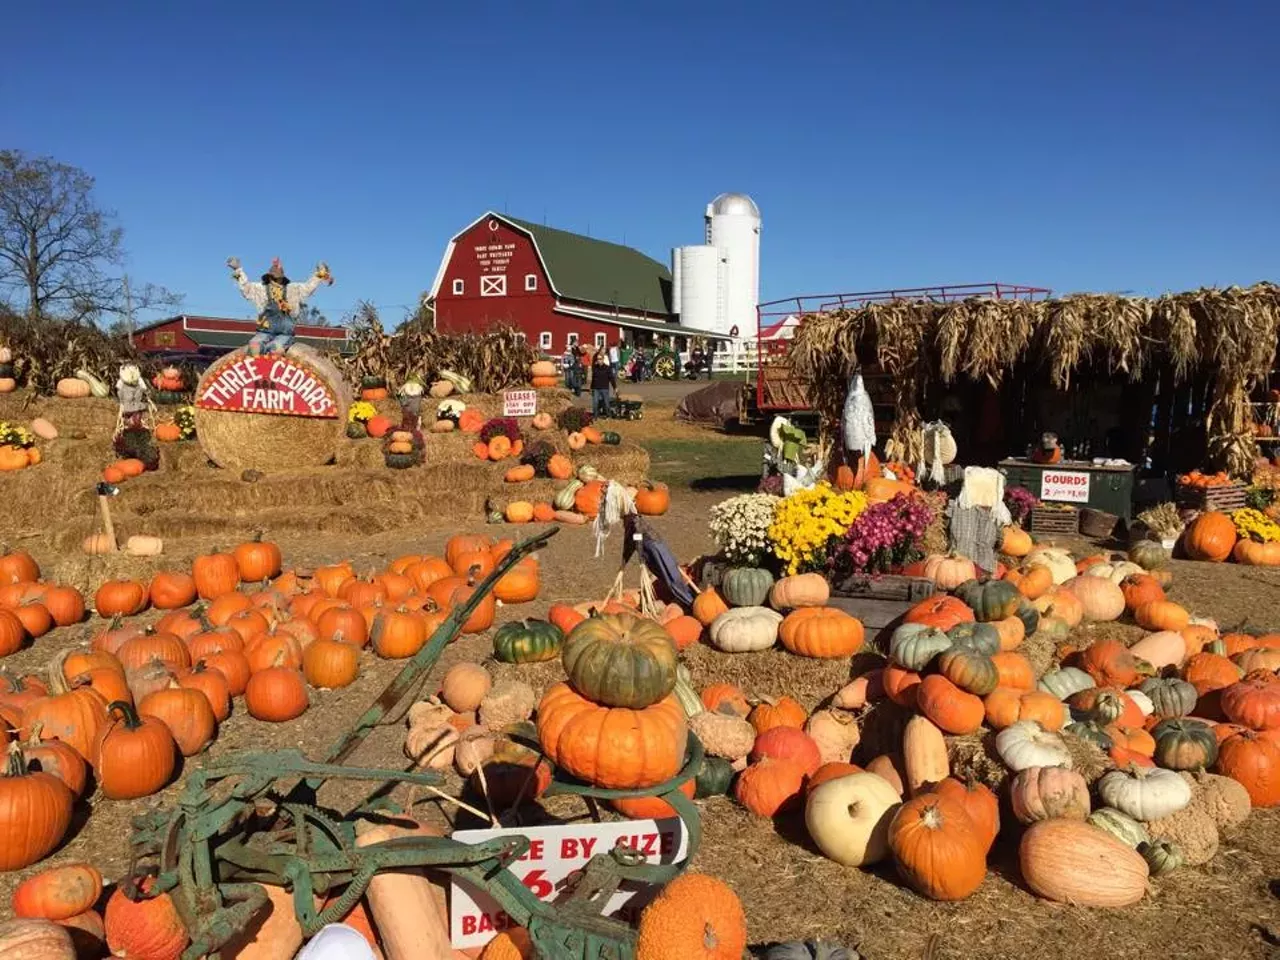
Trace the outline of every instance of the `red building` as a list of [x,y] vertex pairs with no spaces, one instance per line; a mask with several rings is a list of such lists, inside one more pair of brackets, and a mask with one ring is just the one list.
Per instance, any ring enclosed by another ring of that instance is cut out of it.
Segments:
[[[136,330],[131,338],[141,353],[154,354],[197,355],[212,358],[244,346],[257,331],[255,320],[181,315],[158,321]],[[349,345],[348,333],[345,327],[319,326],[302,324],[295,327],[296,340],[323,351],[347,352]]]
[[544,353],[561,354],[571,343],[652,345],[675,337],[675,349],[686,349],[685,338],[725,339],[722,335],[681,326],[671,310],[672,278],[668,267],[632,248],[488,212],[451,238],[427,300],[441,332],[479,331],[497,325],[514,326]]

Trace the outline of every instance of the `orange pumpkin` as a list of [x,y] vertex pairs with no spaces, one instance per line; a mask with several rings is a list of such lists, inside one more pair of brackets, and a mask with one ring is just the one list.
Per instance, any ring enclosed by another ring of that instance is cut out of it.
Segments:
[[1184,548],[1191,559],[1215,562],[1224,562],[1230,555],[1237,538],[1235,525],[1227,514],[1216,511],[1208,511],[1199,515],[1186,529],[1183,539]]
[[948,901],[964,899],[978,889],[986,875],[985,830],[976,829],[963,803],[949,794],[927,793],[905,802],[894,816],[889,828],[889,846],[899,873],[912,888],[930,899]]

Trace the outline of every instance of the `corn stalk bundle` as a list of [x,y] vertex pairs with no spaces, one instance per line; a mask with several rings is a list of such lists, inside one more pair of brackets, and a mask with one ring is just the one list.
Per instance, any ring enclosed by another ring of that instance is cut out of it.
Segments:
[[896,450],[919,450],[919,391],[933,375],[946,384],[961,374],[997,385],[1008,370],[1023,360],[1043,365],[1055,387],[1068,389],[1074,372],[1094,361],[1135,380],[1158,364],[1170,367],[1177,382],[1196,372],[1211,374],[1213,385],[1207,426],[1212,454],[1235,472],[1248,474],[1256,449],[1249,423],[1248,393],[1273,367],[1280,328],[1280,286],[1261,282],[1249,288],[1203,289],[1153,299],[1084,294],[1043,301],[974,299],[944,304],[927,301],[892,301],[804,317],[798,328],[791,350],[792,373],[808,383],[813,403],[828,425],[838,422],[847,380],[858,366],[859,347],[871,347],[881,368],[894,379],[895,421],[892,436]]
[[[110,384],[115,384],[120,365],[130,362],[137,364],[148,381],[166,362],[141,355],[127,337],[113,335],[90,323],[47,318],[32,318],[9,313],[0,308],[0,346],[9,346],[13,355],[14,379],[42,395],[53,395],[58,379],[73,378],[78,370],[85,370]],[[193,386],[199,378],[197,371],[188,363],[181,365],[184,382]]]
[[479,333],[447,334],[430,329],[422,324],[407,324],[394,334],[387,334],[375,314],[358,319],[352,330],[355,350],[340,362],[348,379],[356,384],[366,377],[382,377],[393,389],[415,375],[429,382],[438,379],[442,370],[449,370],[469,378],[476,393],[493,393],[513,385],[528,383],[530,366],[537,358],[536,351],[511,328],[503,327]]

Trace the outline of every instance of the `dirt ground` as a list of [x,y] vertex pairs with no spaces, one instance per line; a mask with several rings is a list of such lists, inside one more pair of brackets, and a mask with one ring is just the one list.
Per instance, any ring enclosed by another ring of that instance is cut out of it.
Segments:
[[[870,960],[901,958],[1013,958],[1097,954],[1113,958],[1189,957],[1274,958],[1280,926],[1280,811],[1255,812],[1206,867],[1181,870],[1156,882],[1142,904],[1120,911],[1088,910],[1050,904],[1031,895],[1019,882],[1015,846],[996,848],[987,880],[975,896],[954,906],[928,902],[896,882],[888,865],[867,871],[841,867],[821,857],[805,838],[802,818],[788,817],[772,823],[752,817],[725,797],[701,802],[704,838],[695,866],[732,883],[745,904],[753,944],[796,938],[824,938],[855,946]],[[703,485],[731,489],[675,489],[672,510],[654,524],[681,560],[712,551],[706,527],[706,510],[739,483],[759,441],[679,428],[663,415],[675,401],[656,397],[644,421],[626,426],[628,438],[668,451],[653,458],[653,474],[682,478],[680,450],[705,457],[711,482],[720,462],[735,483]],[[359,680],[345,691],[312,692],[312,707],[299,721],[266,725],[238,710],[225,722],[207,756],[222,759],[238,750],[295,747],[317,756],[360,714],[400,668],[366,653]],[[446,538],[456,532],[513,532],[424,510],[420,522],[370,535],[266,530],[283,548],[287,566],[308,567],[349,557],[359,572],[378,567],[405,553],[441,552]],[[1224,628],[1242,626],[1280,629],[1280,573],[1175,561],[1171,595],[1200,615],[1215,617]],[[736,657],[698,646],[685,656],[697,687],[720,678],[742,683],[752,695],[792,694],[812,709],[850,676],[850,663],[801,660],[778,650]],[[590,529],[564,528],[542,554],[542,596],[535,603],[499,610],[499,621],[544,614],[550,603],[603,597],[618,570],[620,534],[606,541],[604,558],[594,559]],[[41,866],[90,859],[113,881],[127,868],[129,818],[145,810],[171,805],[181,789],[182,779],[156,797],[128,804],[97,799],[80,805],[82,816],[65,845]],[[59,651],[82,644],[100,620],[57,631],[4,661],[6,670],[41,671]],[[403,766],[402,725],[377,729],[349,763],[372,766]],[[461,660],[484,661],[491,651],[490,634],[461,639],[446,650],[426,687],[430,690],[450,665]],[[48,571],[80,561],[54,546],[57,530],[22,541]],[[179,567],[219,540],[217,533],[168,542],[163,564]],[[531,667],[495,666],[497,675],[519,675],[540,691],[561,674],[558,663]],[[0,875],[0,902],[7,903],[14,887],[32,870]],[[111,569],[145,576],[155,565],[127,559]]]

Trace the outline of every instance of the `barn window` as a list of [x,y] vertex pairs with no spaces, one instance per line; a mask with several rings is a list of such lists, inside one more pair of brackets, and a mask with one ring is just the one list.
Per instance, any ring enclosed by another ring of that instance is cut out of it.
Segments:
[[516,339],[520,341],[526,341],[527,337],[526,333],[520,330],[516,330],[515,335]]
[[540,349],[545,351],[551,349],[552,345],[552,333],[548,331],[544,331],[540,333],[539,343]]
[[465,287],[464,279],[458,278],[453,280],[452,291],[454,295],[463,295]]
[[524,280],[524,287],[525,291],[537,291],[537,278],[536,274],[526,274]]
[[571,349],[577,346],[579,342],[579,334],[575,333],[567,333],[566,343],[567,347]]
[[494,296],[505,296],[507,292],[505,275],[494,275],[480,277],[480,290],[479,292],[481,297]]
[[594,342],[596,349],[604,349],[606,345],[606,334],[602,332],[597,332],[594,336]]

